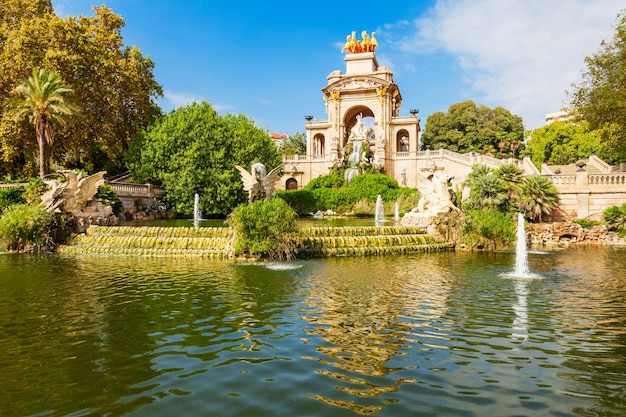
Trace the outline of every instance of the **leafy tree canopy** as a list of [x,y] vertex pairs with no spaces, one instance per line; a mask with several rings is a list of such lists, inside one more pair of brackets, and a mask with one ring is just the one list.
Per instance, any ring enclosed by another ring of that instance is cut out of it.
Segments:
[[426,149],[436,149],[443,148],[462,153],[473,151],[489,154],[495,154],[499,152],[498,156],[514,156],[521,149],[524,129],[521,117],[513,115],[507,110],[501,107],[492,109],[484,105],[476,105],[471,99],[450,106],[447,112],[437,112],[430,115],[427,120],[425,131],[422,137],[422,146]]
[[279,149],[282,154],[287,155],[293,155],[295,154],[302,155],[306,154],[306,134],[298,132],[289,136],[287,140],[282,143]]
[[138,177],[155,181],[161,183],[166,193],[166,200],[176,213],[189,214],[193,212],[194,193],[200,194],[203,215],[228,215],[238,205],[246,201],[249,196],[244,192],[240,174],[234,166],[238,165],[248,168],[255,162],[264,163],[268,171],[278,165],[280,161],[276,147],[266,131],[256,127],[252,120],[243,115],[219,115],[208,102],[203,101],[178,108],[159,120],[134,139],[129,154],[129,165]]
[[81,115],[56,136],[56,143],[52,156],[53,162],[65,167],[93,171],[105,169],[112,173],[125,170],[123,157],[132,137],[161,113],[155,101],[162,93],[162,88],[155,80],[152,72],[154,65],[150,58],[143,56],[139,48],[124,45],[121,34],[124,20],[105,6],[94,7],[94,17],[85,16],[61,18],[54,13],[50,0],[3,0],[0,4],[0,103],[0,171],[13,174],[21,172],[27,174],[36,173],[37,147],[34,132],[26,120],[16,125],[8,113],[8,102],[15,87],[36,68],[44,68],[59,75],[72,90],[72,101],[80,104]]
[[529,139],[526,144],[526,150],[535,165],[540,169],[541,163],[560,165],[565,165],[587,157],[594,153],[601,158],[610,160],[610,152],[602,141],[601,136],[598,131],[591,131],[587,122],[573,123],[569,121],[557,121],[547,125],[533,130]]
[[601,41],[599,53],[585,58],[586,68],[583,72],[583,81],[578,85],[573,85],[574,89],[569,96],[571,104],[576,113],[588,121],[591,129],[597,130],[606,146],[606,151],[611,153],[612,157],[606,158],[615,162],[626,161],[626,79],[624,75],[626,71],[626,8],[617,17],[613,41]]

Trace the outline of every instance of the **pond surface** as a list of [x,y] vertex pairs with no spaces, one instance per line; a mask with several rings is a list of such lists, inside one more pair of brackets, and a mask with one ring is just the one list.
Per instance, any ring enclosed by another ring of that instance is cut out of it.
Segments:
[[153,258],[0,254],[0,416],[360,416],[626,416],[626,248],[584,248],[529,254],[530,269],[543,279],[519,280],[504,277],[515,265],[513,252],[424,254],[394,257],[312,260],[281,264],[237,264],[223,261]]

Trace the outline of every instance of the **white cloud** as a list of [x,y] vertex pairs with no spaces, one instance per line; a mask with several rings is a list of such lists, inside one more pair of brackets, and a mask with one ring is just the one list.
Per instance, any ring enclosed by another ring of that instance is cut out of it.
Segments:
[[[200,102],[207,99],[190,93],[179,92],[165,91],[161,106],[165,112],[170,110],[196,102]],[[232,105],[224,104],[216,104],[211,102],[212,107],[219,113],[231,111],[233,107]]]
[[527,128],[536,128],[543,124],[544,113],[557,111],[565,104],[566,90],[571,89],[571,84],[580,81],[580,72],[585,69],[584,58],[599,51],[601,41],[612,39],[617,15],[623,5],[613,0],[438,0],[435,6],[424,16],[415,21],[415,33],[397,46],[407,52],[422,54],[442,51],[455,56],[466,78],[476,93],[475,101],[492,106],[500,105],[523,117]]

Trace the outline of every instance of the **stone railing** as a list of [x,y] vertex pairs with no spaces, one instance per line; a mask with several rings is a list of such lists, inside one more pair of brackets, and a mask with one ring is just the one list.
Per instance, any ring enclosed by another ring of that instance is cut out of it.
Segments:
[[560,189],[562,188],[586,190],[591,189],[597,189],[606,190],[608,187],[615,191],[626,191],[626,172],[621,172],[594,174],[592,174],[585,172],[581,172],[576,174],[566,174],[544,175],[545,177],[549,178],[556,187]]
[[123,197],[134,197],[161,198],[164,194],[163,190],[159,187],[149,184],[118,183],[108,183],[114,190],[118,196]]
[[550,179],[551,181],[557,188],[561,187],[572,186],[576,186],[576,175],[560,175],[556,174],[558,175],[543,175],[546,177]]
[[284,155],[283,157],[283,161],[288,162],[301,162],[306,161],[308,160],[307,155]]
[[620,173],[598,174],[588,174],[588,186],[622,186],[626,185],[626,173]]
[[396,153],[395,157],[401,159],[405,159],[410,157],[410,152],[396,152]]

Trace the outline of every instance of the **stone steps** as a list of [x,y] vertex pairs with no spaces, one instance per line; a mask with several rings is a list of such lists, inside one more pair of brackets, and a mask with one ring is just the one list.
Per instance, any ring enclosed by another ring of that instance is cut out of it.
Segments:
[[[156,227],[102,226],[90,226],[84,234],[76,236],[70,244],[57,248],[60,253],[144,256],[193,257],[203,257],[229,259],[234,257],[234,230],[228,228]],[[342,256],[371,256],[392,255],[449,250],[454,248],[453,244],[445,242],[438,242],[420,228],[407,226],[365,227],[307,227],[300,229],[298,257],[304,258]]]

